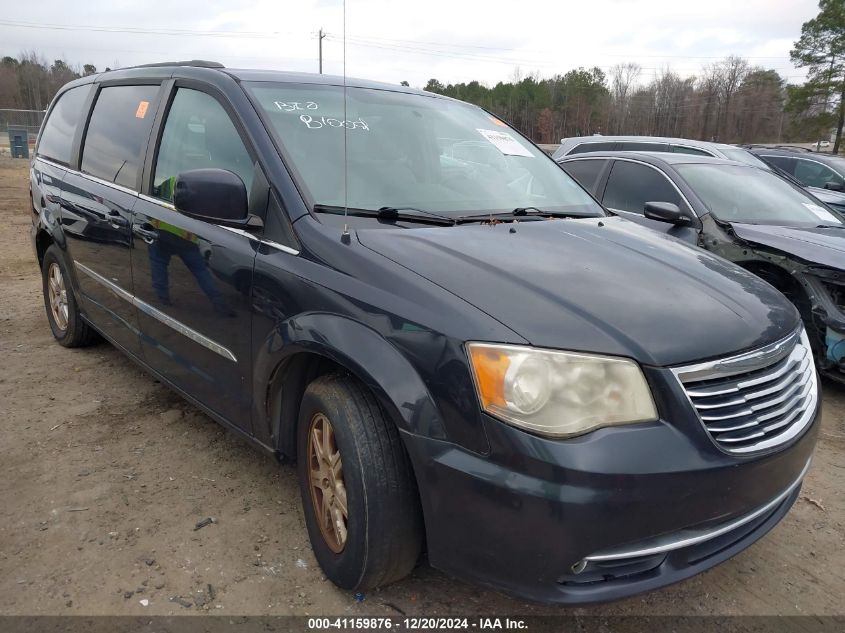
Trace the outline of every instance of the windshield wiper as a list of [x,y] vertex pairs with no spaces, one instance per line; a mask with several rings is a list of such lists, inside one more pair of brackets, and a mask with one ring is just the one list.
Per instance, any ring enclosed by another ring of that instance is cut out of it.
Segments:
[[378,209],[378,217],[382,219],[396,219],[419,218],[418,214],[422,214],[426,217],[437,219],[452,225],[456,224],[456,219],[414,207],[396,207],[384,206]]
[[516,216],[539,215],[550,215],[550,213],[545,212],[539,208],[534,206],[527,206],[525,207],[518,207],[512,210],[512,215]]
[[480,222],[489,221],[506,222],[524,217],[531,217],[532,220],[539,220],[544,217],[562,218],[573,217],[577,218],[594,217],[601,217],[584,214],[562,211],[547,211],[537,207],[529,206],[527,207],[517,207],[510,213],[493,213],[474,215],[459,216],[457,219],[459,223],[470,222]]
[[562,217],[594,217],[585,214],[560,211],[554,211],[544,210],[534,206],[527,206],[514,208],[511,215],[518,217],[531,216]]
[[387,206],[375,209],[348,207],[336,205],[315,204],[313,210],[316,212],[329,213],[337,215],[342,215],[346,214],[357,217],[372,217],[386,221],[407,220],[417,222],[451,226],[457,224],[456,219],[443,215],[438,214],[412,207],[391,207]]

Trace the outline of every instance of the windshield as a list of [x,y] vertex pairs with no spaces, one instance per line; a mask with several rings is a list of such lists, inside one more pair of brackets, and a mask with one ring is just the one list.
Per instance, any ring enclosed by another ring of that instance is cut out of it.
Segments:
[[[277,139],[315,204],[367,209],[411,207],[450,216],[508,213],[519,207],[536,207],[543,211],[590,216],[605,215],[601,207],[548,157],[504,123],[476,107],[446,99],[376,89],[348,88],[345,113],[343,88],[339,86],[254,82],[245,85],[264,113]],[[344,175],[344,127],[346,131],[347,171]]]
[[722,221],[758,224],[793,225],[842,225],[841,221],[831,212],[819,204],[817,200],[773,173],[745,166],[701,163],[676,165],[676,169],[711,212]]
[[740,148],[722,148],[721,152],[727,159],[732,160],[770,171],[773,169],[770,166],[762,160],[747,150]]

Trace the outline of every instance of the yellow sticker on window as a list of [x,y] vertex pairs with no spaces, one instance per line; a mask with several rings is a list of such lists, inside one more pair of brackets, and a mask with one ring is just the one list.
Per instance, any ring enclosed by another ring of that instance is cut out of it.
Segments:
[[148,109],[149,103],[148,101],[140,101],[134,117],[143,119],[146,114]]

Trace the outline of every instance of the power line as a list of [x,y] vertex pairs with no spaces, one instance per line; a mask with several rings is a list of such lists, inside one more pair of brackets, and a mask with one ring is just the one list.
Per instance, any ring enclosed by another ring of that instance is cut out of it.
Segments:
[[[183,29],[167,27],[150,27],[146,28],[123,26],[101,26],[40,23],[3,19],[0,25],[18,28],[77,31],[107,32],[137,34],[152,34],[178,36],[192,35],[204,37],[249,37],[272,38],[293,33],[282,31],[263,31]],[[501,47],[420,40],[348,35],[347,40],[389,46],[407,46],[412,48],[417,45],[464,49],[486,50],[504,52],[514,52],[547,54],[546,52],[522,48]],[[598,57],[606,57],[664,59],[722,59],[726,56],[690,55],[671,54],[665,55],[618,53],[602,53]],[[741,55],[746,59],[784,59],[784,56],[759,56]],[[327,35],[321,29],[320,34],[323,38]]]
[[172,36],[186,36],[252,38],[276,38],[281,35],[289,35],[293,33],[280,31],[222,31],[164,28],[142,28],[119,26],[92,26],[36,23],[6,20],[0,20],[0,25],[18,28],[75,31],[86,31],[112,33],[137,34],[150,34]]
[[[147,57],[151,55],[156,55],[171,56],[173,53],[172,49],[168,51],[152,49],[141,49],[105,48],[89,47],[72,45],[68,46],[58,45],[47,45],[43,46],[39,45],[39,52],[50,50],[59,51],[63,52],[68,50],[75,51],[84,51],[98,53],[123,53],[143,55]],[[220,54],[209,51],[208,55],[200,52],[194,53],[197,58],[218,58],[223,60],[228,59],[251,61],[276,61],[283,60],[297,62],[309,62],[313,63],[313,58],[305,57],[263,56],[251,56],[231,54],[229,53]],[[329,61],[335,62],[340,60],[330,59]]]
[[[467,48],[508,52],[536,52],[546,55],[546,52],[521,48],[512,48],[450,43],[403,39],[385,38],[370,36],[359,36],[349,35],[348,38],[360,41],[407,44],[419,44],[457,48]],[[664,58],[707,59],[724,59],[725,56],[689,55],[649,55],[617,53],[604,53],[598,56],[615,57],[628,57],[651,58],[659,59]],[[784,59],[784,56],[756,56],[740,55],[746,59]]]
[[[496,57],[471,53],[463,53],[441,49],[427,48],[398,44],[386,44],[361,41],[356,38],[348,37],[346,42],[353,46],[372,48],[386,50],[398,50],[421,55],[449,58],[460,58],[474,61],[495,63],[509,65],[522,65],[546,68],[560,66],[557,62],[521,58],[503,57]],[[672,69],[683,72],[700,72],[701,68],[680,67]],[[654,74],[665,69],[661,67],[641,67],[641,70],[653,70]],[[606,71],[613,67],[609,65],[593,65]],[[329,39],[340,42],[338,38],[328,35]],[[788,70],[782,66],[771,70]]]

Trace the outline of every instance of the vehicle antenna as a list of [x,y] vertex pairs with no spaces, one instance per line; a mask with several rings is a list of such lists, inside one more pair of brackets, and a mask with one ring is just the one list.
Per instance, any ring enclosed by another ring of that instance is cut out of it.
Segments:
[[344,227],[341,240],[344,244],[350,243],[351,239],[347,222],[348,214],[348,175],[347,152],[347,137],[348,133],[347,120],[347,96],[346,73],[346,0],[343,0],[343,156],[344,196]]

